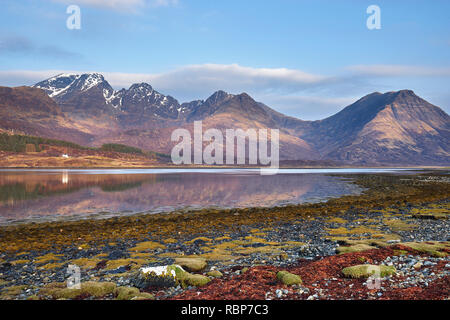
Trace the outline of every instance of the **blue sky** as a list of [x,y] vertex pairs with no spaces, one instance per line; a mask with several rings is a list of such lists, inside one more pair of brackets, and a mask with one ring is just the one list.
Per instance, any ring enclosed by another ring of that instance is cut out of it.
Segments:
[[[174,96],[181,102],[207,98],[213,91],[222,89],[231,93],[247,92],[260,101],[279,111],[305,119],[319,119],[331,115],[362,96],[375,91],[383,92],[409,88],[430,102],[450,112],[450,18],[450,1],[393,0],[387,1],[341,0],[279,0],[275,1],[255,0],[237,1],[183,0],[3,0],[0,15],[0,86],[29,85],[61,72],[101,72],[115,88],[127,87],[134,82],[148,82],[160,92]],[[81,30],[66,29],[66,7],[75,3],[81,7]],[[370,30],[366,27],[367,7],[374,4],[381,8],[381,30]]]

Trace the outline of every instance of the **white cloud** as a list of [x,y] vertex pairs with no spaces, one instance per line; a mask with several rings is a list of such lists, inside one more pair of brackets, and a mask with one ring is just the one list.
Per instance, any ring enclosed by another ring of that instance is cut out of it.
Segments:
[[126,87],[135,82],[147,82],[151,84],[156,88],[164,92],[172,92],[176,93],[183,99],[188,99],[189,96],[203,96],[219,89],[235,93],[239,93],[244,91],[251,92],[259,91],[264,92],[295,91],[332,81],[332,78],[324,76],[307,73],[299,70],[280,68],[254,68],[246,67],[235,64],[228,65],[212,64],[203,64],[201,65],[190,65],[181,67],[171,71],[155,74],[134,74],[112,73],[105,73],[105,75],[113,86]]
[[[132,83],[147,82],[159,90],[177,92],[190,91],[210,92],[221,89],[232,92],[253,91],[271,92],[282,91],[296,91],[306,88],[327,83],[334,78],[304,72],[300,70],[281,68],[254,68],[241,66],[237,64],[226,65],[214,64],[201,64],[184,66],[168,72],[150,74],[142,73],[101,72],[112,86],[116,88],[129,87]],[[30,85],[29,81],[39,81],[61,72],[75,72],[82,73],[91,71],[51,70],[35,71],[0,71],[0,81],[7,81],[10,85],[13,78],[19,80]]]
[[358,74],[367,76],[394,77],[411,76],[415,76],[422,77],[420,76],[431,77],[439,77],[443,76],[445,77],[450,76],[450,68],[444,68],[426,67],[420,66],[398,65],[356,65],[346,68],[349,70]]

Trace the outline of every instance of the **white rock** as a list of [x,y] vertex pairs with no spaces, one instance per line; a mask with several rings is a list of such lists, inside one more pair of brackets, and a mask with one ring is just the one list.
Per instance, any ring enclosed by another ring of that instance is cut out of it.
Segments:
[[184,270],[181,266],[177,265],[165,265],[167,266],[148,267],[141,268],[140,271],[144,274],[153,273],[158,276],[165,274],[169,274],[170,273],[174,278],[176,277],[176,273],[173,269],[169,272],[168,267],[175,267],[179,268],[184,271]]

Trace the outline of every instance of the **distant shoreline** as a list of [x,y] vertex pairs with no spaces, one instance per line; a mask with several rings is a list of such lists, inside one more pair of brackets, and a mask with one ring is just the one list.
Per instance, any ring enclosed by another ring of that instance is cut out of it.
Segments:
[[[11,167],[0,166],[0,170],[9,169],[81,169],[86,170],[93,169],[91,170],[114,169],[125,169],[123,170],[132,169],[260,169],[265,167],[227,166],[210,166],[204,165],[206,166],[137,166],[139,167],[127,166],[95,167],[72,167],[50,166],[24,167],[19,166],[15,167],[11,166]],[[335,166],[337,167],[329,166],[280,166],[280,169],[426,169],[449,170],[450,166],[410,166],[407,165],[403,166]]]

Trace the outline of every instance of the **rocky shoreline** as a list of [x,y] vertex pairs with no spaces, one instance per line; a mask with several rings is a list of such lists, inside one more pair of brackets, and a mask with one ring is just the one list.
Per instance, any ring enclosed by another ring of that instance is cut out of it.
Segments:
[[[365,189],[362,195],[347,196],[321,203],[298,205],[274,208],[257,208],[222,210],[205,210],[184,214],[145,215],[98,220],[43,223],[0,227],[0,299],[302,299],[448,299],[450,295],[449,225],[450,187],[447,175],[431,172],[405,176],[384,174],[351,176],[357,185]],[[368,290],[365,278],[347,278],[341,269],[362,264],[394,266],[395,274],[382,278],[382,289]],[[180,265],[187,271],[181,278],[171,282],[139,282],[142,267],[154,267]],[[67,269],[70,264],[81,268],[81,289],[66,289]],[[301,282],[288,285],[276,277],[281,270],[301,277]]]

